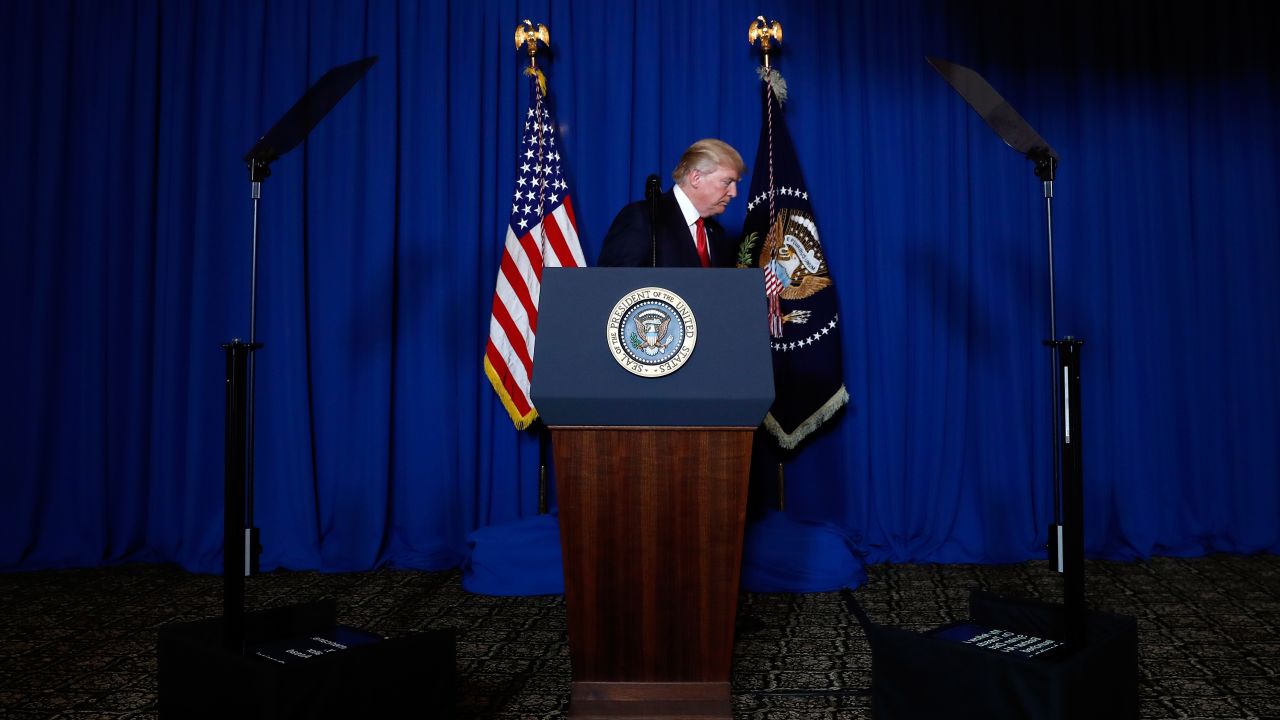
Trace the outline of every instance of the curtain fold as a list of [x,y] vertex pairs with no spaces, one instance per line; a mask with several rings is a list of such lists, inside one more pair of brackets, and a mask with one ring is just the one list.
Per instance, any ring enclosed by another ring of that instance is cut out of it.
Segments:
[[[640,195],[648,173],[664,177],[690,141],[716,135],[749,154],[759,133],[758,52],[746,44],[746,25],[760,13],[786,28],[777,64],[790,87],[786,111],[840,297],[849,408],[804,444],[787,468],[788,512],[845,527],[870,562],[1005,562],[1041,557],[1051,514],[1048,283],[1041,183],[924,61],[933,55],[977,69],[1061,154],[1053,220],[1058,334],[1081,337],[1088,553],[1108,558],[1280,551],[1280,312],[1269,288],[1280,271],[1278,25],[1265,2],[1029,4],[1009,1],[619,2],[79,2],[0,4],[0,80],[14,98],[0,113],[6,158],[0,219],[7,400],[0,414],[4,468],[0,509],[0,569],[20,570],[144,561],[221,570],[223,359],[220,343],[249,337],[252,205],[242,155],[328,68],[375,54],[380,60],[299,147],[276,161],[262,190],[257,253],[256,506],[267,568],[453,567],[463,558],[467,531],[537,512],[538,439],[513,430],[480,370],[527,92],[511,30],[524,18],[549,25],[553,51],[537,60],[547,74],[584,251],[592,262],[615,211]],[[723,219],[732,233],[741,227],[746,199],[737,199]]]

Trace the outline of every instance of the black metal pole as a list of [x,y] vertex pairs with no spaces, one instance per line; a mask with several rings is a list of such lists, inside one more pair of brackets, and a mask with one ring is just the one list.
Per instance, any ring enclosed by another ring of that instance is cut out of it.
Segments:
[[[243,524],[243,528],[252,528],[254,516],[254,485],[255,389],[255,360],[250,352],[247,369],[247,383],[248,389],[246,409],[246,498]],[[252,347],[256,342],[256,304],[258,241],[259,209],[261,194],[261,181],[251,179],[252,221],[251,274],[250,299],[250,324],[249,343]],[[251,568],[246,568],[246,575],[250,572]]]
[[243,573],[248,576],[258,572],[259,534],[255,524],[255,425],[256,369],[255,358],[251,351],[261,346],[256,337],[256,307],[259,213],[262,183],[270,174],[269,162],[262,159],[254,159],[247,163],[250,171],[252,211],[252,235],[251,258],[249,354],[247,366],[246,432],[245,447],[245,499],[242,518],[241,531],[247,551],[244,556]]
[[651,244],[651,266],[656,267],[656,226],[657,222],[656,207],[657,197],[660,192],[660,178],[655,174],[651,174],[646,178],[645,194],[648,205],[649,213],[650,234]]
[[1083,341],[1068,336],[1055,344],[1059,359],[1064,416],[1061,444],[1063,495],[1063,515],[1064,601],[1068,641],[1083,643],[1086,630],[1085,580],[1084,569],[1084,530],[1082,422],[1079,357]]
[[254,345],[235,340],[223,345],[226,361],[225,380],[224,516],[223,581],[224,605],[223,614],[224,644],[229,651],[241,652],[243,648],[245,578],[244,561],[247,550],[243,525],[246,491],[246,428],[247,367]]
[[1030,157],[1035,165],[1035,173],[1042,181],[1045,206],[1047,249],[1049,337],[1045,344],[1050,348],[1051,410],[1051,469],[1053,512],[1053,524],[1050,530],[1049,543],[1058,572],[1064,572],[1063,549],[1063,524],[1061,463],[1059,441],[1061,432],[1060,419],[1060,385],[1056,322],[1056,299],[1052,203],[1057,161],[1051,154],[1043,153]]
[[548,488],[547,473],[549,450],[549,430],[540,418],[536,422],[536,429],[539,445],[538,509],[538,514],[548,514]]

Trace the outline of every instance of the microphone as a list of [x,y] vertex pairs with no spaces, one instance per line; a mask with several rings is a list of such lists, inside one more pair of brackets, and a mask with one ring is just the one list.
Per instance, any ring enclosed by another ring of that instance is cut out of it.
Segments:
[[645,187],[645,196],[649,206],[649,212],[651,247],[651,266],[656,268],[656,227],[657,223],[656,210],[656,203],[657,197],[660,192],[660,180],[657,174],[652,174],[647,177]]

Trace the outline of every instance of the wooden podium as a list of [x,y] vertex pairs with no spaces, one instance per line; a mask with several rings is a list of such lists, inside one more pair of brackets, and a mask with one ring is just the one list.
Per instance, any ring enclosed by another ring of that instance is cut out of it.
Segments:
[[[762,278],[759,270],[615,269],[546,269],[543,278],[533,399],[552,431],[572,669],[570,717],[731,717],[730,674],[753,433],[773,400],[773,388]],[[695,348],[680,369],[659,377],[636,376],[616,361],[606,337],[619,319],[618,306],[641,288],[663,288],[681,299],[696,319]]]

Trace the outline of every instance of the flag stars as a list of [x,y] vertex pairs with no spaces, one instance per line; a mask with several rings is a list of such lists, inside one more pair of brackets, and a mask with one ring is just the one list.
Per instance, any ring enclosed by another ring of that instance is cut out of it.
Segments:
[[818,343],[820,339],[828,334],[836,327],[838,319],[838,313],[819,330],[803,339],[791,342],[770,343],[774,351],[787,352],[807,347]]
[[562,156],[555,148],[557,126],[552,122],[551,113],[540,104],[530,110],[517,155],[516,188],[512,213],[511,227],[519,232],[536,226],[542,221],[540,216],[569,199],[568,186],[563,177]]
[[763,191],[749,201],[747,207],[748,211],[753,210],[754,208],[763,204],[772,197],[777,196],[793,197],[805,200],[809,199],[807,191],[800,188],[795,188],[788,186],[783,186],[774,190],[767,190]]

